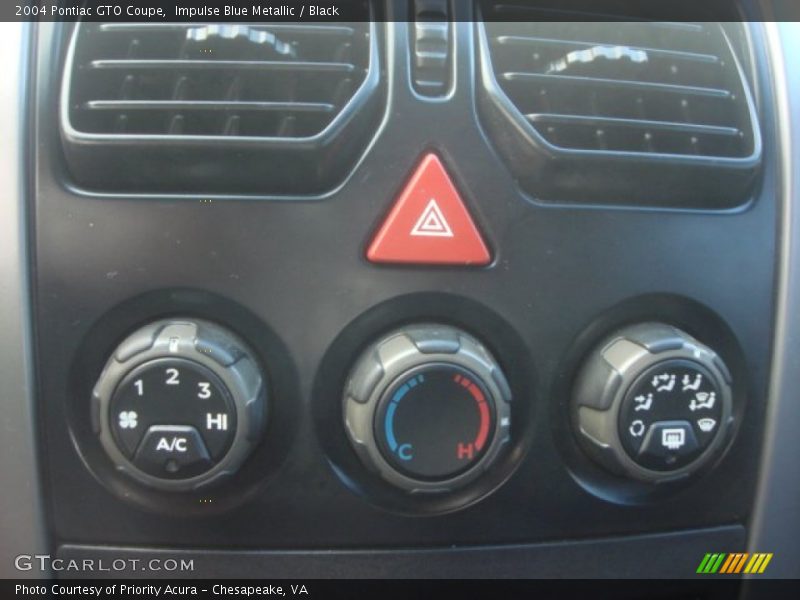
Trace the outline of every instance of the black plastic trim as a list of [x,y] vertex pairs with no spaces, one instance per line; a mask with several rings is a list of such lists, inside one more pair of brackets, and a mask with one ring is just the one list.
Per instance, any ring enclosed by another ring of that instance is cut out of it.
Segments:
[[[489,578],[694,578],[697,566],[705,553],[713,549],[738,549],[744,545],[744,527],[732,525],[722,527],[627,537],[602,538],[577,542],[571,541],[524,545],[404,549],[332,550],[283,552],[257,551],[252,552],[78,545],[61,545],[56,554],[64,560],[103,559],[104,564],[116,559],[138,559],[142,565],[152,558],[194,560],[194,572],[147,572],[146,577],[239,578],[257,578],[263,580],[273,578],[416,578],[420,579]],[[113,571],[114,577],[142,577],[141,571]]]

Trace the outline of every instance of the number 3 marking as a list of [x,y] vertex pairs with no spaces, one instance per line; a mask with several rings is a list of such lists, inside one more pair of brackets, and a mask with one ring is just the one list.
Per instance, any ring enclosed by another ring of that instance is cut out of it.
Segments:
[[198,398],[203,399],[207,399],[211,397],[210,383],[204,382],[199,382],[197,386],[201,389],[198,393]]

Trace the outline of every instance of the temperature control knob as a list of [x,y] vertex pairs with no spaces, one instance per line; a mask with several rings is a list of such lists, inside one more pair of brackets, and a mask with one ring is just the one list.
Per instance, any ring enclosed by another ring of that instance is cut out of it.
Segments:
[[733,422],[730,372],[716,353],[687,334],[673,327],[657,323],[644,323],[625,328],[604,341],[586,362],[577,380],[573,400],[573,413],[581,442],[591,455],[617,473],[648,482],[656,482],[685,477],[713,459],[724,445]]
[[211,483],[236,471],[259,440],[266,412],[266,390],[255,356],[237,336],[217,325],[205,321],[170,319],[153,323],[136,331],[120,344],[106,365],[93,391],[92,411],[94,426],[104,448],[118,469],[144,484],[163,490],[192,490]]
[[509,438],[511,393],[504,375],[495,360],[482,344],[464,332],[449,326],[431,324],[406,327],[385,336],[370,346],[361,356],[351,372],[344,394],[345,425],[350,439],[363,462],[392,484],[408,492],[441,492],[453,490],[474,480],[494,462]]

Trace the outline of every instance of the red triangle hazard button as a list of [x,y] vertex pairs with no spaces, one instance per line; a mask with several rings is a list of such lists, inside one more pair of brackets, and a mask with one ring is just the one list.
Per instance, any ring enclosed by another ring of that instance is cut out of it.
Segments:
[[426,155],[400,195],[369,246],[367,253],[368,260],[377,263],[485,265],[491,261],[490,253],[457,191],[438,157],[432,153]]

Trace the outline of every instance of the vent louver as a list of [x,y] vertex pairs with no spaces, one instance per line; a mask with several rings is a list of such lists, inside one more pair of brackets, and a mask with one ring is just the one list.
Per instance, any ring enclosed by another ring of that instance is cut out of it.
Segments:
[[[61,108],[62,132],[69,162],[78,180],[92,186],[118,187],[119,179],[105,178],[86,166],[86,161],[133,160],[138,173],[121,187],[134,190],[281,193],[321,192],[343,176],[342,161],[355,159],[355,150],[374,129],[359,127],[355,133],[346,128],[357,108],[367,125],[374,122],[378,71],[374,28],[370,21],[342,24],[307,24],[83,23],[76,27],[67,61]],[[174,161],[164,170],[153,160]]]
[[[499,123],[499,114],[515,122],[524,139],[513,139],[514,133],[501,133],[500,144],[515,155],[516,168],[531,171],[531,163],[553,160],[548,173],[536,172],[531,192],[542,192],[558,200],[710,207],[723,207],[742,202],[742,189],[752,175],[760,157],[760,138],[748,85],[723,27],[718,23],[624,21],[612,22],[496,22],[486,19],[481,30],[485,89],[493,106],[483,102],[491,123]],[[690,190],[688,176],[710,170],[718,175],[731,171],[733,177],[715,191],[707,179]],[[531,19],[530,10],[507,5],[491,9],[505,11],[502,17]],[[521,165],[520,152],[531,160]]]

